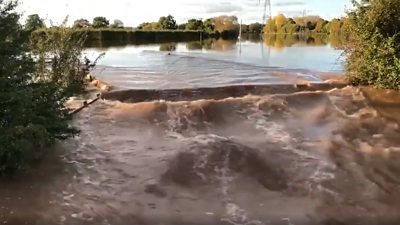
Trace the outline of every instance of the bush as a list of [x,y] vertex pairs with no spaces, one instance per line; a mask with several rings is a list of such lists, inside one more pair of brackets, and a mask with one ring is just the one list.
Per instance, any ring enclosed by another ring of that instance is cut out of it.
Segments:
[[[75,59],[80,57],[81,43],[62,32],[57,37],[49,36],[45,39],[39,38],[35,49],[28,49],[28,37],[19,23],[20,16],[15,11],[16,5],[15,1],[5,2],[0,0],[0,47],[1,51],[0,58],[0,164],[0,175],[12,175],[17,171],[30,165],[33,160],[40,159],[42,155],[46,153],[46,149],[57,140],[62,140],[77,134],[77,130],[68,125],[69,113],[64,104],[66,100],[72,93],[70,88],[71,84],[82,83],[76,69]],[[48,70],[44,60],[49,56],[58,62],[53,62],[51,70]]]
[[[33,54],[38,57],[36,72],[34,79],[54,83],[59,88],[59,92],[66,96],[71,96],[74,94],[83,92],[85,87],[84,83],[85,71],[81,62],[81,57],[86,37],[86,32],[79,30],[82,32],[78,32],[74,29],[65,28],[66,21],[60,26],[45,30],[40,36],[32,35],[31,38],[31,49]],[[51,61],[50,68],[46,63],[46,61]]]
[[346,62],[346,74],[349,81],[355,85],[373,85],[380,88],[400,89],[400,34],[398,28],[400,25],[400,1],[396,0],[372,0],[368,1],[363,1],[360,3],[354,2],[356,9],[348,13],[349,18],[346,24],[347,29],[351,31],[350,40],[346,48],[347,61]]

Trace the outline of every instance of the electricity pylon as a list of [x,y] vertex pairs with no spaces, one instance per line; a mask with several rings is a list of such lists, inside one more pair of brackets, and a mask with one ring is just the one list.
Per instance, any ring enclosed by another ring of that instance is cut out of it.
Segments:
[[[264,0],[263,16],[262,20],[263,20],[262,24],[266,24],[267,14],[268,11],[268,16],[269,20],[272,20],[272,5],[271,1],[273,0]],[[265,58],[264,51],[263,35],[260,36],[261,42],[260,40],[261,50],[262,58]],[[271,50],[269,46],[267,49],[267,55],[266,59],[269,65]],[[261,4],[261,0],[259,0],[259,4]]]
[[[263,16],[262,20],[263,18],[263,22],[264,24],[267,18],[267,12],[268,14],[269,19],[273,18],[272,17],[272,5],[271,0],[264,0],[264,5]],[[261,0],[259,0],[259,4],[261,4]]]

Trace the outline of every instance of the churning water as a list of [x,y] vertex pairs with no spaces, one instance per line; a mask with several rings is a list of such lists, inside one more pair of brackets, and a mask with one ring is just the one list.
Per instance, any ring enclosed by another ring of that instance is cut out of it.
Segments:
[[[400,163],[400,128],[400,96],[399,92],[338,86],[334,88],[323,86],[293,86],[298,81],[320,82],[320,71],[310,68],[297,69],[231,60],[228,56],[208,54],[203,50],[195,55],[183,52],[142,51],[132,47],[137,52],[123,56],[118,62],[128,62],[121,67],[107,65],[107,55],[95,74],[118,89],[104,95],[104,99],[85,109],[75,117],[74,124],[81,129],[81,135],[57,146],[55,153],[32,170],[26,177],[13,181],[0,183],[0,221],[6,224],[126,224],[151,225],[155,224],[176,225],[205,224],[264,225],[313,224],[317,225],[362,224],[398,224],[400,220]],[[71,104],[80,103],[80,100],[72,100]]]

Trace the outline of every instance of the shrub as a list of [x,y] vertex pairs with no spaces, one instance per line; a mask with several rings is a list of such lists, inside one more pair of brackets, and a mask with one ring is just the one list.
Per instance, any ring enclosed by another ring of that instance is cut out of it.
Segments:
[[[62,25],[46,30],[39,36],[33,35],[31,39],[31,49],[33,54],[38,57],[36,71],[34,79],[54,83],[59,88],[59,92],[66,96],[70,96],[76,93],[83,92],[85,87],[84,82],[85,72],[81,63],[81,57],[86,37],[86,32],[79,30],[82,32],[78,32],[74,29],[65,28],[66,20]],[[46,65],[46,61],[51,61],[50,66]]]
[[[67,64],[76,62],[75,59],[80,58],[81,42],[75,42],[75,39],[65,33],[61,33],[57,38],[50,36],[51,40],[47,39],[43,40],[39,38],[38,43],[42,43],[40,47],[32,50],[28,48],[28,37],[19,23],[20,15],[15,12],[16,5],[14,1],[0,1],[0,47],[1,51],[0,58],[0,163],[0,175],[12,175],[18,170],[26,168],[34,160],[39,159],[56,140],[62,140],[77,134],[77,130],[68,125],[69,114],[64,105],[66,100],[72,93],[69,84],[81,83],[78,78],[71,78],[77,75],[77,70],[72,69],[77,64]],[[52,70],[48,70],[45,61],[45,56],[52,56],[57,62],[52,64]],[[35,55],[34,60],[31,54]]]
[[355,85],[373,85],[380,88],[400,89],[400,37],[398,28],[400,25],[400,1],[396,0],[369,0],[371,1],[353,2],[356,9],[348,13],[348,20],[345,27],[351,32],[350,39],[346,47],[346,53],[347,57],[346,66],[346,74],[349,81]]

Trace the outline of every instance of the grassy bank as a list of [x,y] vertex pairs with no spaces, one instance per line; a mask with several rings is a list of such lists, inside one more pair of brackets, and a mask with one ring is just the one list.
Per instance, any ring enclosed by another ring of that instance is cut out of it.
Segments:
[[113,29],[90,29],[88,30],[77,30],[77,32],[87,32],[88,37],[87,41],[120,41],[124,42],[147,43],[156,43],[174,41],[182,41],[199,40],[202,38],[209,38],[212,34],[196,31],[143,31],[135,30]]

